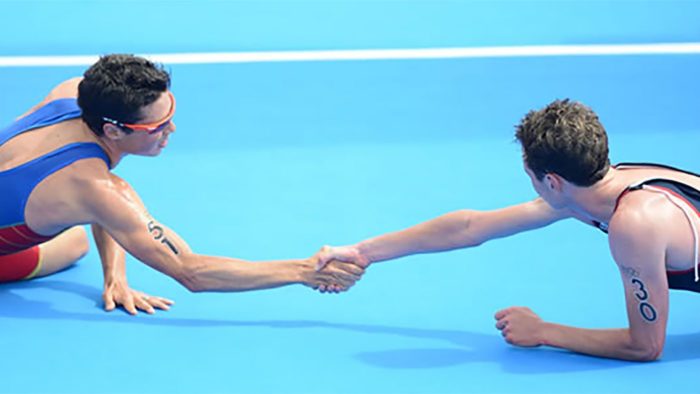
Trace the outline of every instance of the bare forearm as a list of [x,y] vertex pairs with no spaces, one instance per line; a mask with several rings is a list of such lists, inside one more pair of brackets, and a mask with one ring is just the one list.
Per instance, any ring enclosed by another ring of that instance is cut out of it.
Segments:
[[182,275],[176,276],[179,281],[189,289],[193,291],[207,291],[236,292],[274,288],[294,284],[308,284],[309,280],[308,275],[314,269],[308,260],[292,260],[280,261],[252,262],[228,258],[197,255],[193,255],[185,259],[185,268]]
[[103,270],[105,284],[116,279],[126,279],[125,260],[125,250],[100,226],[93,223],[92,228],[93,236],[98,249]]
[[387,260],[411,254],[437,252],[461,248],[476,246],[488,241],[543,227],[556,221],[572,216],[568,210],[553,210],[542,198],[530,202],[490,211],[459,210],[445,215],[402,231],[385,235],[364,241],[355,246],[358,252],[371,262]]
[[660,350],[651,350],[648,345],[633,340],[629,329],[586,329],[567,326],[551,323],[545,323],[543,334],[543,344],[550,346],[599,357],[637,361],[650,361],[658,358]]
[[462,210],[449,213],[401,231],[387,234],[366,240],[356,245],[359,252],[371,262],[375,262],[393,259],[412,254],[438,252],[478,245],[470,236],[469,227],[472,211]]

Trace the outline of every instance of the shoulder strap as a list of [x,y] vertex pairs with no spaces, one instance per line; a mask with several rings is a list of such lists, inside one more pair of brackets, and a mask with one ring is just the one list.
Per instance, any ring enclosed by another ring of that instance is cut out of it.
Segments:
[[4,129],[0,130],[0,146],[12,138],[27,131],[41,127],[80,117],[81,111],[75,98],[66,98],[51,101],[30,114],[17,120]]

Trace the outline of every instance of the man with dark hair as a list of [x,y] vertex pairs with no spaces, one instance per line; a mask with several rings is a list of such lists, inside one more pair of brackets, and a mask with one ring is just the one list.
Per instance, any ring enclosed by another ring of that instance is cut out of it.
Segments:
[[152,217],[128,183],[110,172],[128,154],[156,156],[166,147],[169,137],[174,131],[175,97],[169,89],[170,77],[166,71],[145,59],[129,55],[109,55],[101,58],[80,78],[68,80],[55,87],[43,101],[0,132],[0,283],[52,274],[73,264],[87,252],[88,240],[81,224],[90,224],[103,266],[105,310],[111,310],[120,305],[134,315],[139,309],[153,314],[154,308],[167,309],[172,301],[159,297],[153,297],[128,288],[124,265],[126,252],[153,268],[175,279],[191,291],[239,291],[263,289],[293,284],[301,284],[334,292],[346,290],[361,276],[363,269],[352,264],[336,262],[327,270],[316,272],[314,260],[305,259],[256,263],[230,258],[196,255],[177,234]]
[[557,100],[541,110],[529,112],[517,127],[516,136],[522,147],[524,167],[540,197],[534,201],[497,210],[484,212],[468,210],[456,211],[399,232],[384,235],[349,246],[337,247],[324,246],[317,254],[320,269],[327,261],[342,260],[363,266],[412,254],[436,252],[477,246],[487,241],[542,227],[563,219],[574,218],[608,233],[611,253],[619,268],[624,286],[629,324],[629,328],[596,330],[564,326],[543,321],[527,307],[512,307],[496,312],[497,327],[508,343],[526,347],[548,345],[596,356],[641,361],[658,359],[664,346],[670,288],[700,292],[698,277],[700,210],[700,175],[665,166],[649,164],[624,164],[609,166],[607,134],[595,113],[585,105],[567,100]]

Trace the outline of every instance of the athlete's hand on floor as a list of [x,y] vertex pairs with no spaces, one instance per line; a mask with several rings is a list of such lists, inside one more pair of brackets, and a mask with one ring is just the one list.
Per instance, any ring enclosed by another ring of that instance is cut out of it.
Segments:
[[544,344],[543,335],[544,322],[540,317],[527,307],[510,307],[496,313],[495,318],[497,321],[496,328],[500,330],[507,343],[514,345],[526,347],[535,347]]
[[142,292],[131,289],[125,281],[113,281],[105,284],[105,288],[103,293],[104,309],[109,312],[113,310],[118,306],[122,306],[130,315],[136,315],[140,310],[150,314],[155,313],[155,309],[168,310],[170,306],[175,303],[171,300],[155,296],[151,296]]
[[355,246],[350,246],[332,247],[327,245],[324,246],[311,258],[315,260],[317,270],[319,271],[323,269],[330,261],[335,260],[354,264],[364,268],[368,266],[370,262],[365,256],[363,256]]

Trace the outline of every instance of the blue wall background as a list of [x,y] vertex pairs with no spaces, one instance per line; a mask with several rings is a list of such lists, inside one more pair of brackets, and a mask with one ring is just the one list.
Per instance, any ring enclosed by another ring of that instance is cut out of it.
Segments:
[[[509,138],[517,121],[530,109],[540,107],[556,98],[570,97],[587,103],[599,113],[612,136],[617,133],[657,133],[700,130],[697,108],[700,101],[700,55],[630,56],[327,62],[206,65],[165,65],[173,72],[173,88],[179,99],[178,121],[180,142],[170,149],[216,149],[255,146],[447,139]],[[144,53],[393,48],[563,44],[700,42],[700,1],[55,1],[6,1],[1,4],[6,17],[0,29],[0,55],[56,55],[122,52]],[[49,87],[65,78],[81,74],[84,67],[0,68],[0,116],[8,121],[42,98]]]

